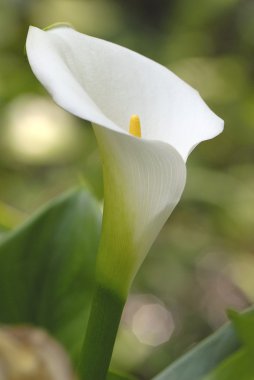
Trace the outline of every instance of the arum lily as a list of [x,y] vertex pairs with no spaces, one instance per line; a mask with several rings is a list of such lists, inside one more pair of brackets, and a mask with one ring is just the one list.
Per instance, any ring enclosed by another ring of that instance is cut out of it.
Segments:
[[[186,159],[195,146],[202,141],[213,138],[223,130],[223,121],[212,112],[203,101],[197,92],[166,68],[130,50],[108,42],[82,34],[66,26],[59,26],[45,31],[30,26],[26,45],[28,58],[33,71],[36,76],[51,94],[57,104],[73,114],[92,123],[97,140],[103,164],[104,184],[104,209],[102,233],[97,265],[97,279],[99,291],[103,296],[95,296],[97,304],[92,310],[87,341],[98,340],[97,345],[93,350],[100,370],[87,370],[86,379],[102,379],[110,358],[98,359],[103,353],[100,346],[111,340],[112,350],[116,328],[112,333],[100,331],[95,339],[93,330],[99,326],[95,321],[100,309],[103,315],[100,322],[102,326],[107,318],[111,319],[111,324],[118,326],[123,304],[134,276],[159,232],[180,199],[186,181]],[[87,347],[82,353],[91,359],[92,355]],[[107,308],[115,309],[115,318],[111,312]],[[98,307],[98,299],[102,300],[103,306]],[[84,366],[90,366],[87,359]]]

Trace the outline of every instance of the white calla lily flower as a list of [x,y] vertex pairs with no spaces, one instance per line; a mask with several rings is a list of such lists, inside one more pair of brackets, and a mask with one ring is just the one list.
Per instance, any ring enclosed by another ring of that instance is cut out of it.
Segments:
[[[59,106],[75,115],[92,123],[98,142],[103,164],[104,180],[104,212],[101,245],[98,264],[98,276],[103,283],[125,294],[136,271],[159,232],[180,199],[186,180],[186,159],[195,146],[202,141],[213,138],[223,130],[223,121],[212,112],[203,101],[197,92],[166,68],[136,53],[112,43],[79,33],[66,25],[43,31],[34,27],[30,27],[26,46],[28,58],[34,74],[46,88]],[[139,119],[133,115],[138,115],[141,120],[141,131],[137,130]],[[131,121],[130,134],[129,129],[130,117]]]

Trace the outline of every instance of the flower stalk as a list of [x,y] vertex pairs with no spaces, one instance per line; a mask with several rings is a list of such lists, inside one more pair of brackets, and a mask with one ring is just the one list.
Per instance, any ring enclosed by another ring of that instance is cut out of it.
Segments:
[[109,366],[118,329],[125,301],[112,291],[98,284],[95,290],[86,334],[80,358],[79,373],[82,380],[105,380]]

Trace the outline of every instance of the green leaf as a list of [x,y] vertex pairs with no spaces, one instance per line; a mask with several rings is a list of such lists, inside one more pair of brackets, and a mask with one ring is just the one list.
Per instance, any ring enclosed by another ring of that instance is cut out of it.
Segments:
[[0,248],[0,323],[29,323],[45,327],[58,339],[63,343],[73,358],[77,358],[83,339],[94,283],[95,262],[101,225],[101,213],[97,203],[88,192],[81,189],[67,194],[51,202],[21,227],[10,233],[1,241]]
[[238,336],[246,350],[246,353],[250,356],[251,360],[251,362],[254,355],[254,314],[249,313],[241,314],[235,311],[231,310],[227,313],[232,322],[234,326]]
[[253,380],[254,378],[253,371],[251,363],[248,358],[244,349],[240,349],[228,358],[221,363],[218,367],[207,376],[204,377],[203,380]]
[[254,364],[253,360],[254,350],[254,308],[251,308],[241,313],[230,311],[228,313],[232,323],[228,323],[212,335],[199,344],[193,349],[172,364],[165,370],[154,378],[154,380],[227,380],[254,380]]
[[135,378],[133,377],[128,376],[130,375],[121,374],[113,372],[109,372],[107,376],[107,380],[135,380]]
[[[153,379],[156,380],[203,380],[207,375],[221,364],[224,365],[226,359],[231,360],[235,363],[232,354],[238,354],[241,343],[239,339],[232,323],[227,323],[226,325],[200,343],[194,348],[172,364]],[[254,309],[249,309],[243,314],[246,315],[254,317]],[[244,357],[240,359],[245,363],[246,359],[244,354]],[[218,378],[208,377],[209,380]],[[231,377],[226,378],[231,380]],[[230,369],[226,370],[230,372]]]

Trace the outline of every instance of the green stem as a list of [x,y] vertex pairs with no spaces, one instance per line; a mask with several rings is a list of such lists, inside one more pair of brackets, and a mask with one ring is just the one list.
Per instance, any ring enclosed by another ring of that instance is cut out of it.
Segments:
[[125,302],[117,295],[110,290],[101,286],[97,286],[93,299],[86,335],[81,353],[79,371],[81,380],[105,380],[109,366],[113,350],[115,340],[123,309]]

